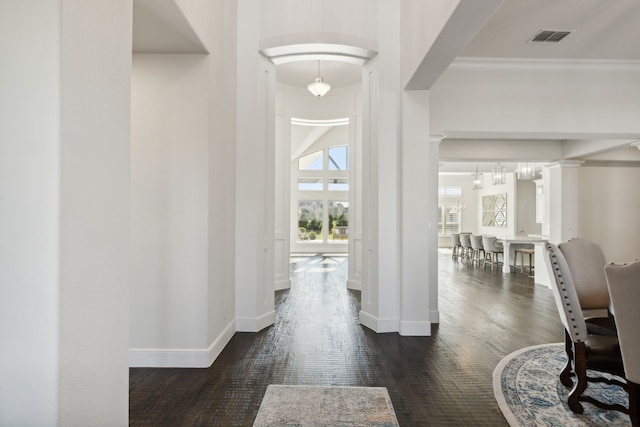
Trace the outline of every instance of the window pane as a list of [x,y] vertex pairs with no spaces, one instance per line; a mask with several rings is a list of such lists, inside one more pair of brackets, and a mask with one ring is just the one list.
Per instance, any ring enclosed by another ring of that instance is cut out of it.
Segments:
[[438,196],[453,197],[461,197],[462,195],[462,188],[459,186],[442,186],[438,188]]
[[323,170],[323,149],[315,152],[308,154],[299,158],[299,170]]
[[328,212],[330,232],[329,240],[348,240],[349,220],[349,205],[347,201],[328,201]]
[[329,170],[348,170],[348,146],[340,146],[336,147],[329,148]]
[[460,212],[456,210],[455,206],[439,206],[439,215],[438,230],[438,234],[454,234],[460,232]]
[[451,186],[445,188],[445,192],[446,196],[455,197],[460,197],[462,194],[461,187],[457,186]]
[[330,179],[328,185],[328,190],[331,191],[348,191],[349,189],[348,179]]
[[298,178],[298,190],[303,191],[323,191],[323,183],[321,178]]
[[322,241],[322,229],[323,207],[323,201],[298,201],[298,241]]

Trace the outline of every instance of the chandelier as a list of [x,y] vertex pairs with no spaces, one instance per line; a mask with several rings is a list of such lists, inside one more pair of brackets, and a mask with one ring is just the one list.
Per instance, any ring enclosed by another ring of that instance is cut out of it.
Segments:
[[507,183],[506,182],[506,168],[499,163],[501,162],[497,162],[497,163],[492,169],[492,181],[494,185],[498,185]]
[[472,188],[473,190],[482,189],[483,187],[483,174],[478,172],[478,167],[476,167],[476,169],[475,173],[471,174],[472,178]]
[[320,75],[320,62],[318,59],[318,77],[315,78],[314,82],[310,83],[307,88],[313,95],[317,97],[321,97],[325,95],[329,91],[331,87],[328,83],[324,82],[324,79]]
[[535,164],[531,163],[523,163],[519,162],[516,172],[518,180],[531,180],[535,179],[536,175],[536,171]]
[[459,201],[461,200],[457,200],[456,204],[450,207],[449,213],[460,213],[464,210],[466,209],[466,205],[463,204]]

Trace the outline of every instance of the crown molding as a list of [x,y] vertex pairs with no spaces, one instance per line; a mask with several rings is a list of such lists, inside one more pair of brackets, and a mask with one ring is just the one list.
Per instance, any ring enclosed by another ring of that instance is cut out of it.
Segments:
[[530,70],[534,69],[553,70],[567,70],[571,69],[590,70],[629,71],[640,71],[640,60],[598,60],[576,59],[540,59],[518,58],[490,58],[468,57],[457,57],[448,68],[453,69],[472,69],[476,70],[489,69],[523,69]]

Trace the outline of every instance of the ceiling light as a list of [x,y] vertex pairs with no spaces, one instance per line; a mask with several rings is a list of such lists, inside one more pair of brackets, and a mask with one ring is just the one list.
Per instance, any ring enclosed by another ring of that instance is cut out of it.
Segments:
[[517,177],[520,180],[531,180],[535,179],[536,175],[536,168],[535,164],[531,163],[522,163],[518,162],[518,167],[516,171]]
[[471,175],[473,180],[472,183],[472,189],[476,190],[478,189],[482,189],[483,187],[483,174],[478,172],[478,167],[476,167],[476,172]]
[[492,181],[494,185],[498,185],[507,183],[506,182],[506,168],[499,163],[501,162],[497,162],[497,163],[492,169]]
[[320,61],[318,61],[318,77],[311,83],[306,87],[313,95],[317,97],[321,97],[325,95],[331,88],[329,84],[324,81],[322,77],[320,77]]

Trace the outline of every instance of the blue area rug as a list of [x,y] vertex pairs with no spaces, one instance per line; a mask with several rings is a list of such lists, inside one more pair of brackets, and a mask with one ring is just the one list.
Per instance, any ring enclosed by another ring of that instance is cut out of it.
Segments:
[[[514,352],[503,359],[494,370],[493,379],[494,395],[503,414],[511,426],[632,426],[628,415],[615,411],[603,410],[583,401],[584,413],[580,415],[573,413],[566,404],[569,390],[560,383],[559,374],[567,360],[563,344],[548,344],[539,346],[530,347]],[[598,398],[598,400],[628,405],[628,395],[622,388],[601,383],[589,383],[586,393]]]

